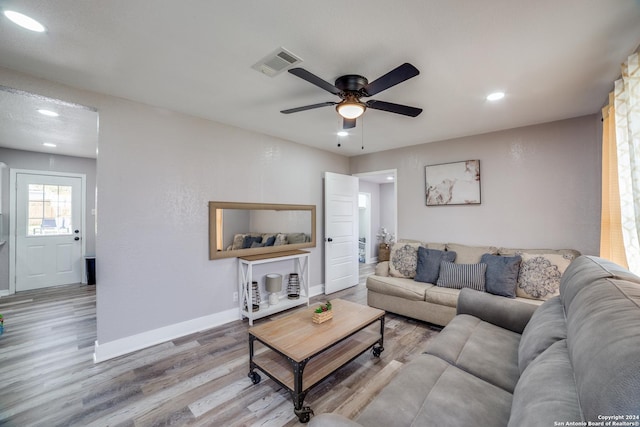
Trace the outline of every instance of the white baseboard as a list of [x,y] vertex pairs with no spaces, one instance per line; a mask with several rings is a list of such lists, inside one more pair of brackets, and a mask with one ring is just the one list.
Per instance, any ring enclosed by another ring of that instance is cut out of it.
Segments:
[[[152,346],[194,333],[219,326],[240,319],[239,309],[235,308],[226,311],[194,319],[152,330],[131,336],[101,344],[96,340],[94,348],[94,362],[98,363]],[[324,284],[320,284],[309,288],[309,293],[311,297],[319,295],[324,293]]]
[[240,319],[239,309],[235,308],[226,311],[194,319],[152,330],[131,336],[101,344],[96,340],[94,348],[94,362],[98,363],[174,339],[194,333],[219,326]]
[[0,290],[0,297],[7,296],[11,295],[9,290],[7,289],[5,290]]
[[313,286],[309,288],[309,291],[310,297],[316,296],[324,293],[324,284],[318,284],[320,285]]

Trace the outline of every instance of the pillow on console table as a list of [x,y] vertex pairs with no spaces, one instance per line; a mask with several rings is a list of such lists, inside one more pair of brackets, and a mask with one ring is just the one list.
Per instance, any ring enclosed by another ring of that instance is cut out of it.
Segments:
[[416,275],[414,279],[416,281],[434,284],[437,282],[440,271],[440,265],[441,261],[455,262],[456,252],[452,251],[445,251],[434,249],[430,249],[423,247],[418,247]]
[[394,243],[391,248],[389,265],[390,269],[390,276],[401,278],[414,278],[416,273],[417,263],[417,254],[418,248],[422,245],[419,243]]
[[522,259],[520,255],[510,256],[501,256],[488,254],[484,254],[481,258],[480,262],[487,265],[486,274],[486,292],[497,295],[511,298],[515,298],[519,272]]
[[559,294],[559,287],[561,276],[572,261],[559,254],[521,253],[522,261],[518,278],[516,293],[518,297],[541,300],[547,300]]
[[485,291],[485,279],[487,264],[482,263],[472,264],[456,264],[446,261],[441,261],[440,271],[436,286],[456,289],[469,288],[483,292]]

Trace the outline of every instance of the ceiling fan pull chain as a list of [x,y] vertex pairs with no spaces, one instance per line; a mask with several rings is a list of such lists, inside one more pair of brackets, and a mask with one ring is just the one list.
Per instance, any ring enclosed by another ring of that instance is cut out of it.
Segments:
[[365,122],[364,117],[362,117],[360,118],[361,124],[361,149],[364,150],[364,140]]

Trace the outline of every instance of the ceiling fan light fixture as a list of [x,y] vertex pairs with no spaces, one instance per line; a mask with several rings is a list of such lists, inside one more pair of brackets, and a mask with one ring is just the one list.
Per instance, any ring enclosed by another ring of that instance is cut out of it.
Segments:
[[365,111],[366,107],[363,103],[352,101],[344,101],[336,106],[337,113],[344,118],[349,119],[355,119],[361,116]]

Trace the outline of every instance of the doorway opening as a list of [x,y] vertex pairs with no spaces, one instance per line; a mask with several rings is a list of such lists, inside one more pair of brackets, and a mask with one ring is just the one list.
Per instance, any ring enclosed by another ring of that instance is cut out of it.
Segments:
[[364,264],[373,264],[378,262],[379,241],[378,236],[383,228],[391,235],[396,236],[398,231],[397,218],[397,169],[390,169],[356,174],[353,175],[359,178],[359,194],[369,194],[368,207],[364,210],[368,212],[368,224],[364,226],[366,229],[362,230],[363,224],[360,225],[361,232],[360,236],[365,236],[366,241],[360,243],[364,248]]

